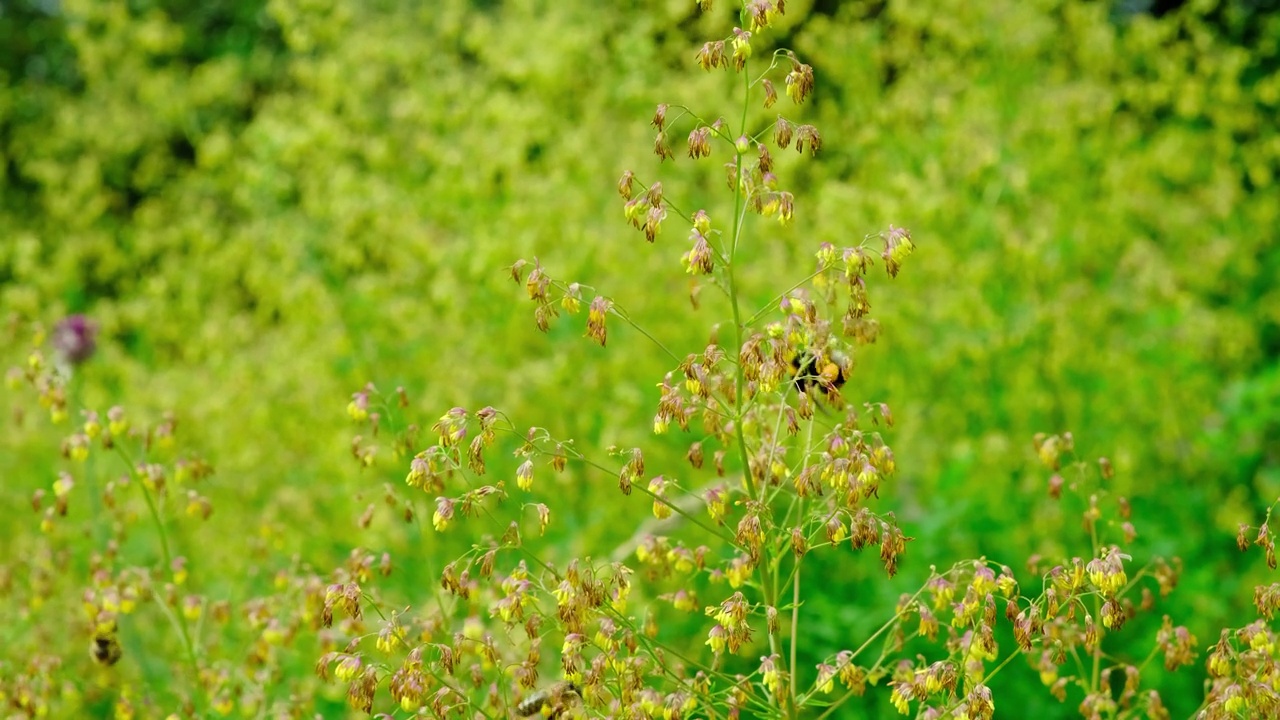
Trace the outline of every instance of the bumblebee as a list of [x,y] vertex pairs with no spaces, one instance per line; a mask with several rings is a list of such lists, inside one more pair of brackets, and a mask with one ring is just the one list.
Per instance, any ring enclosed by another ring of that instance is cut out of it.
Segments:
[[831,397],[837,396],[839,390],[845,383],[851,371],[851,367],[847,357],[840,352],[826,353],[809,351],[792,358],[793,379],[796,389],[811,396],[813,388],[821,388]]
[[562,717],[570,705],[576,700],[581,701],[581,690],[576,684],[566,681],[560,681],[523,699],[516,707],[516,714],[520,717],[528,717],[540,714],[544,717],[550,719]]
[[117,628],[114,620],[106,623],[99,623],[93,632],[90,647],[90,654],[93,660],[99,664],[110,667],[120,660],[123,654],[123,650],[118,638]]

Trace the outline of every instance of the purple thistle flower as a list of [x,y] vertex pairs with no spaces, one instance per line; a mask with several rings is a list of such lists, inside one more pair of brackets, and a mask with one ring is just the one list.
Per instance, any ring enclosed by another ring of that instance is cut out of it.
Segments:
[[97,326],[84,315],[76,314],[65,318],[56,325],[52,335],[52,345],[64,360],[71,365],[80,365],[94,354],[96,347]]

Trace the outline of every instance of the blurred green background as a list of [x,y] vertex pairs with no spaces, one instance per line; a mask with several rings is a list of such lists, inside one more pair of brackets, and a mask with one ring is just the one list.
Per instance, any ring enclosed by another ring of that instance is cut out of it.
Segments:
[[[651,246],[624,222],[614,182],[628,168],[689,207],[725,207],[720,163],[655,162],[649,121],[656,103],[688,104],[710,117],[733,112],[733,73],[699,71],[693,52],[734,25],[728,2],[703,15],[694,2],[234,0],[7,0],[0,5],[0,301],[6,366],[25,358],[27,324],[84,312],[101,326],[99,354],[79,371],[84,403],[101,410],[119,402],[142,418],[176,411],[185,440],[216,465],[213,520],[179,531],[201,591],[239,603],[269,591],[269,575],[290,559],[331,569],[356,545],[406,558],[457,553],[447,540],[428,548],[388,510],[365,531],[356,520],[406,468],[389,463],[363,473],[350,455],[349,395],[371,380],[386,392],[403,385],[420,417],[489,404],[596,454],[610,444],[646,446],[651,470],[683,473],[682,439],[650,437],[658,382],[671,363],[641,335],[615,322],[605,350],[583,338],[583,317],[560,318],[545,336],[533,327],[532,306],[504,268],[535,254],[553,277],[595,286],[679,355],[700,351],[728,308],[711,297],[694,313],[679,263],[684,231],[670,228]],[[881,495],[915,539],[893,584],[884,581],[873,556],[832,563],[829,595],[813,600],[805,647],[808,665],[852,644],[890,616],[897,594],[923,581],[929,567],[983,554],[1020,569],[1028,556],[1087,554],[1073,510],[1049,505],[1030,441],[1035,432],[1073,431],[1082,458],[1110,457],[1140,533],[1133,554],[1181,556],[1187,569],[1178,592],[1113,648],[1120,657],[1143,657],[1163,611],[1211,644],[1222,627],[1249,623],[1252,586],[1266,571],[1233,548],[1237,523],[1255,522],[1280,491],[1280,6],[1267,0],[1166,3],[1024,0],[885,2],[790,0],[780,27],[766,42],[794,48],[818,75],[815,99],[787,116],[819,126],[824,146],[814,162],[785,153],[777,173],[798,198],[795,223],[753,233],[741,277],[750,306],[759,306],[809,272],[818,243],[850,244],[891,224],[908,227],[920,248],[897,279],[871,285],[881,340],[861,354],[846,397],[891,403],[899,476]],[[59,554],[39,532],[29,496],[56,478],[61,429],[47,427],[23,393],[10,393],[0,449],[5,527],[0,547],[10,592],[0,600],[0,667],[17,667],[38,647],[79,647],[74,610],[81,578],[64,578],[66,602],[28,608],[25,580]],[[646,500],[618,496],[613,477],[569,470],[546,554],[605,556],[632,532]],[[994,685],[999,716],[1072,717],[1079,697],[1058,704],[1018,661]],[[1195,667],[1174,676],[1148,673],[1177,717],[1198,706],[1203,678]],[[412,560],[383,590],[404,604],[422,604],[436,585]],[[164,662],[120,670],[156,683]],[[490,472],[510,475],[517,461],[495,458]],[[307,675],[315,658],[298,651],[297,674]]]

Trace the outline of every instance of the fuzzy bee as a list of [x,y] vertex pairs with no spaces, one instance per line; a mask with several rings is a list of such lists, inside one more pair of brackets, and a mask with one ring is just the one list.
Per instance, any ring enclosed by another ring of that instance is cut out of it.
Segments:
[[851,364],[847,355],[838,351],[822,353],[808,352],[792,357],[793,381],[799,391],[809,393],[815,389],[825,390],[829,397],[834,398],[849,376],[851,368]]
[[561,717],[575,700],[581,700],[581,690],[576,684],[566,681],[560,681],[544,689],[531,694],[522,700],[516,707],[516,714],[520,717],[528,717],[540,714],[544,717],[549,719]]
[[114,621],[109,621],[98,625],[94,630],[90,646],[90,655],[95,662],[105,666],[113,665],[120,660],[123,654],[123,650],[118,638],[117,628]]

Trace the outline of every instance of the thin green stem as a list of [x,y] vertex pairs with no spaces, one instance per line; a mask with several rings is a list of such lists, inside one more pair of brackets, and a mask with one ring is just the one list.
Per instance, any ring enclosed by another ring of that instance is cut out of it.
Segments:
[[[744,329],[742,322],[738,289],[735,278],[736,258],[744,223],[742,210],[745,204],[743,193],[743,152],[735,147],[735,158],[736,176],[734,194],[734,216],[731,242],[729,246],[729,260],[726,266],[726,288],[733,316],[734,330],[734,349],[739,355],[735,375],[734,419],[735,431],[747,494],[755,499],[756,493],[750,467],[748,450],[743,428],[745,385],[744,369],[740,358]],[[741,129],[745,130],[747,107],[746,91],[749,87],[749,79],[744,69],[742,74],[745,81]]]
[[[651,497],[655,502],[659,502],[687,520],[736,548],[740,547],[732,537],[709,525],[696,516],[686,511],[667,498],[661,497],[644,487],[632,485],[643,493]],[[578,460],[583,463],[607,473],[611,473],[609,469],[584,457],[578,456]]]
[[[105,520],[105,515],[102,509],[102,501],[98,486],[96,468],[97,454],[91,452],[85,460],[83,477],[88,489],[91,521],[94,535],[100,547],[105,547],[109,538],[110,532],[109,525]],[[69,406],[74,410],[78,409],[82,411],[87,409],[82,400],[84,382],[82,373],[73,370],[69,381],[70,393]]]
[[747,325],[752,325],[760,319],[766,314],[776,309],[780,301],[785,298],[792,292],[822,274],[823,270],[819,269],[794,284],[785,291],[777,295],[747,320]]
[[[1096,645],[1092,652],[1092,667],[1090,677],[1090,692],[1096,692],[1101,682],[1101,663],[1102,655],[1100,636],[1096,641]],[[1089,525],[1092,554],[1092,558],[1097,558],[1099,554],[1099,541],[1096,521],[1091,521]],[[1101,611],[1102,601],[1100,595],[1095,594],[1093,598],[1093,622],[1101,624]]]
[[791,652],[790,661],[792,706],[798,706],[798,680],[796,675],[798,648],[798,634],[799,612],[801,593],[801,579],[799,558],[797,560],[792,582],[793,591],[792,604],[791,633],[790,644]]
[[[801,602],[801,567],[802,557],[796,557],[790,581],[792,585],[792,611],[790,637],[791,654],[790,661],[792,700],[792,707],[799,707],[797,668],[798,664],[798,642],[799,610]],[[811,417],[808,423],[805,445],[806,456],[812,445],[815,420]],[[805,499],[798,497],[799,510],[798,514],[802,521],[805,517],[806,505]]]
[[[425,549],[430,547],[429,536],[425,518],[430,516],[430,508],[418,499],[420,495],[416,494],[411,501],[414,512],[414,522],[418,529],[421,541],[421,547]],[[400,433],[400,423],[396,420],[393,408],[394,403],[383,396],[381,404],[387,420],[388,430],[394,436]],[[433,553],[429,551],[423,552],[423,560],[428,576],[434,581],[439,581],[440,575],[435,565]],[[442,618],[449,617],[441,592],[432,593]],[[410,448],[407,452],[412,453]]]
[[648,339],[656,346],[678,363],[680,358],[660,341],[641,326],[630,318],[623,309],[614,304],[611,309],[614,315],[621,319]]
[[[745,158],[743,150],[735,145],[735,161],[734,214],[732,234],[725,271],[726,289],[733,317],[734,331],[734,347],[739,356],[735,365],[734,402],[734,428],[746,493],[750,499],[763,502],[766,484],[757,489],[753,476],[748,446],[743,427],[746,410],[746,392],[745,369],[741,360],[741,353],[746,327],[743,322],[739,289],[735,276],[737,257],[745,224],[745,211],[748,198],[744,197],[743,183]],[[776,608],[780,588],[779,555],[772,558],[763,558],[761,570],[762,575],[760,584],[766,607]],[[751,82],[750,76],[745,65],[741,71],[743,84],[742,107],[739,129],[742,134],[746,133]],[[768,634],[770,653],[780,657],[778,632],[770,627]],[[786,703],[787,717],[795,717],[797,710],[796,703]],[[794,668],[786,668],[794,684]]]
[[[745,386],[744,369],[740,360],[736,365],[734,409],[734,421],[736,437],[745,486],[749,498],[756,498],[756,490],[750,466],[748,449],[742,425],[744,404]],[[742,331],[731,264],[727,274],[730,291],[730,300],[733,310],[735,333],[735,347],[740,351],[742,344]]]
[[[741,549],[735,539],[721,530],[706,523],[667,498],[658,496],[646,487],[633,484],[632,487],[647,495],[654,501],[666,506],[676,514],[732,546]],[[566,451],[565,457],[601,471],[616,478],[618,472],[590,459],[565,443],[561,448]],[[517,430],[510,420],[506,418],[508,427],[496,427],[525,441],[525,436]],[[553,453],[537,448],[538,452],[545,455],[553,455]],[[548,442],[555,442],[552,438],[547,437]]]
[[[419,535],[422,541],[422,547],[428,550],[423,553],[426,571],[431,580],[438,585],[441,575],[435,564],[433,553],[429,549],[431,545],[425,518],[429,517],[430,507],[423,507],[425,503],[421,505],[415,500],[415,523],[419,529]],[[432,592],[442,619],[450,616],[442,598],[443,593],[437,592]]]
[[[115,449],[140,486],[154,526],[159,536],[165,571],[172,572],[173,566],[173,555],[167,531],[154,497],[146,482],[141,476],[127,451],[119,442],[115,442]],[[195,686],[194,690],[199,688],[200,669],[195,646],[185,615],[180,608],[175,612],[171,612],[160,598],[158,604],[173,624],[177,626],[192,673],[191,679]],[[200,693],[196,692],[192,696],[198,712],[201,704],[198,699]]]

